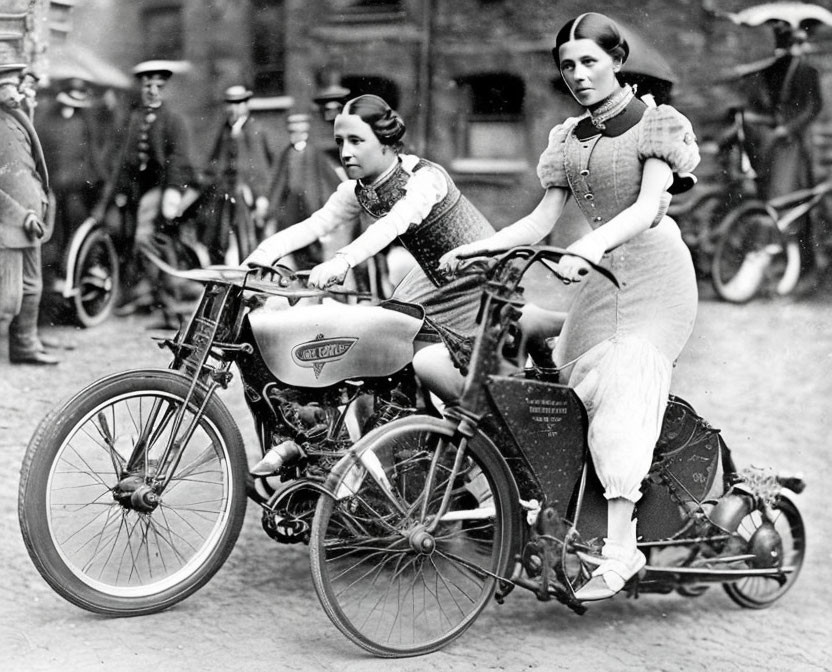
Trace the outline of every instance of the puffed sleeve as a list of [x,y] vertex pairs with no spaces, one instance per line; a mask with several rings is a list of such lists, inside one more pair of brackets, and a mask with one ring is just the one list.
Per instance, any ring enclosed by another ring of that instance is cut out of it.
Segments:
[[657,107],[649,107],[644,113],[642,130],[638,148],[639,156],[642,161],[651,158],[658,158],[666,162],[675,173],[689,173],[699,164],[700,158],[698,145],[690,121],[683,115],[672,107],[667,105],[661,105]]
[[548,144],[540,157],[537,168],[537,174],[543,188],[556,187],[569,187],[564,166],[564,159],[565,143],[569,133],[576,123],[577,119],[572,118],[554,127],[549,133]]

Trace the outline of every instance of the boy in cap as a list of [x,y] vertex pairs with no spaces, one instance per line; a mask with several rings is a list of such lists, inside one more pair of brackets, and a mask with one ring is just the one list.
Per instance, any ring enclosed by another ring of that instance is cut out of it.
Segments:
[[269,205],[267,186],[274,158],[264,130],[250,114],[249,101],[253,92],[242,85],[234,85],[224,91],[225,118],[217,136],[205,170],[208,198],[211,204],[205,242],[213,263],[223,263],[229,240],[229,225],[218,220],[223,211],[219,206],[227,195],[238,199],[236,206],[247,210],[259,231],[249,231],[247,240],[238,242],[241,258],[249,253],[263,237],[263,228]]
[[183,193],[194,177],[188,149],[188,135],[184,118],[164,104],[163,92],[175,66],[169,61],[154,60],[140,63],[132,69],[140,90],[140,102],[130,111],[123,143],[112,181],[107,186],[104,196],[92,215],[100,220],[113,197],[126,204],[126,210],[134,219],[123,234],[123,276],[126,292],[117,313],[128,314],[142,304],[154,303],[158,298],[153,290],[156,285],[148,275],[155,274],[150,264],[142,263],[140,250],[154,250],[154,235],[161,224],[178,216]]

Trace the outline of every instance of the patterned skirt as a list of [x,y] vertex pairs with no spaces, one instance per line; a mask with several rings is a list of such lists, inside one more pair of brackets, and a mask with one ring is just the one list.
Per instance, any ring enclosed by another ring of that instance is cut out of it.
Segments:
[[467,366],[470,360],[476,331],[476,317],[479,309],[485,276],[480,272],[460,275],[449,282],[438,287],[430,280],[421,268],[417,266],[411,270],[399,284],[393,293],[392,300],[407,304],[413,304],[423,309],[425,313],[424,324],[416,340],[445,344],[455,365],[463,374],[467,373]]

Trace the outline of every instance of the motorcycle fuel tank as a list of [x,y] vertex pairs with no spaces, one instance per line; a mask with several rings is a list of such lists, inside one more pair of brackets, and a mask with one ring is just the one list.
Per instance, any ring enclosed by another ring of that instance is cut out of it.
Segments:
[[320,305],[298,306],[278,311],[263,309],[253,310],[248,316],[256,342],[263,359],[273,375],[285,384],[302,387],[325,387],[344,380],[386,376],[400,370],[411,361],[413,354],[413,342],[422,325],[422,320],[400,312],[382,307],[329,303]]

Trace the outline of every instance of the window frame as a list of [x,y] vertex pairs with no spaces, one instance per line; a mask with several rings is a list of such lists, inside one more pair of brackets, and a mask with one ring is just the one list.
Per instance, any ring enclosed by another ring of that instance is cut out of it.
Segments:
[[[454,146],[456,155],[450,165],[455,172],[469,174],[514,174],[526,172],[529,167],[528,158],[527,116],[525,111],[526,93],[526,84],[522,77],[509,72],[498,71],[473,73],[456,78],[459,100],[455,122]],[[521,139],[512,158],[504,157],[472,156],[471,147],[472,128],[474,124],[490,122],[511,124],[518,129]],[[501,112],[490,109],[483,111],[473,111],[485,102],[484,88],[495,82],[502,82],[510,85],[503,88],[514,88],[520,91],[521,97],[516,109]]]

